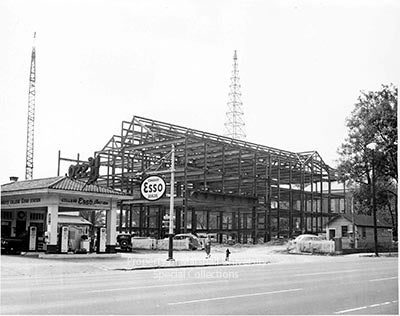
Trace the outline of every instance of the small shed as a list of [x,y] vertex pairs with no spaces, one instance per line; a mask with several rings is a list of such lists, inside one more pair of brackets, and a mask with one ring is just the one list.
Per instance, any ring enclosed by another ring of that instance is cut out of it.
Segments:
[[[326,225],[327,238],[330,240],[336,238],[342,238],[342,249],[374,249],[374,225],[372,216],[362,215],[354,215],[354,217],[350,214],[339,214],[338,216],[330,220]],[[392,245],[393,236],[392,229],[392,225],[387,223],[383,220],[377,219],[377,226],[378,246],[387,249]],[[353,231],[355,231],[355,241],[354,236]]]

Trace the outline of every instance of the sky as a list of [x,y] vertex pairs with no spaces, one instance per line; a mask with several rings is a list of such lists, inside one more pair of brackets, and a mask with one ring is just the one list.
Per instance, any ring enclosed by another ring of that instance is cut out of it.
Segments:
[[[56,177],[58,150],[62,157],[75,158],[78,152],[83,160],[104,146],[114,134],[119,134],[122,120],[129,121],[135,115],[223,135],[234,50],[237,50],[246,135],[247,141],[295,152],[317,150],[326,163],[335,168],[338,157],[337,150],[347,135],[346,121],[361,91],[378,91],[381,84],[400,83],[400,0],[325,1],[285,0],[270,1],[260,0],[195,0],[34,1],[14,1],[0,0],[0,108],[1,170],[0,183],[8,183],[10,175],[25,178],[26,141],[29,74],[33,35],[36,31],[36,98],[33,178]],[[68,165],[62,164],[61,174],[67,173]]]

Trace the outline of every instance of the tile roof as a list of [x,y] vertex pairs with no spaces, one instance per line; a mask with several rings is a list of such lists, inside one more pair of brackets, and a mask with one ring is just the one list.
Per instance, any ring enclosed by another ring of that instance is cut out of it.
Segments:
[[47,188],[52,184],[57,181],[63,178],[64,177],[53,177],[49,178],[29,180],[28,180],[13,182],[1,185],[1,191],[4,192],[8,192],[24,190],[43,189]]
[[123,195],[123,193],[115,190],[93,184],[87,186],[85,181],[71,179],[62,175],[61,177],[55,177],[42,179],[28,180],[8,183],[1,186],[1,192],[11,192],[25,190],[45,189],[49,189],[71,191],[93,193],[105,194],[118,195]]
[[81,180],[74,180],[67,177],[63,177],[63,178],[58,181],[57,181],[49,186],[50,189],[62,190],[71,191],[75,191],[91,193],[111,194],[114,195],[124,195],[121,192],[111,189],[93,184],[89,185],[85,185],[87,183]]
[[[373,216],[363,215],[359,214],[355,214],[357,215],[354,215],[354,219],[355,225],[360,226],[372,227],[374,226],[373,221]],[[381,219],[377,219],[377,227],[386,228],[392,228],[392,225]],[[329,221],[329,222],[333,221],[339,217],[343,217],[347,219],[348,221],[352,222],[352,215],[350,214],[341,214]]]

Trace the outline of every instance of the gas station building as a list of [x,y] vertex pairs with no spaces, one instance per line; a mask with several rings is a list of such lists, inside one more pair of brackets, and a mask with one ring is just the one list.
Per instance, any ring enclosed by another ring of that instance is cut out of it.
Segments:
[[[106,211],[106,228],[101,237],[99,252],[115,252],[116,231],[115,231],[117,207],[118,202],[123,196],[121,192],[101,187],[93,184],[87,186],[83,181],[71,179],[67,177],[54,177],[50,178],[13,182],[1,186],[1,207],[2,237],[16,237],[29,234],[29,251],[45,250],[49,253],[68,252],[68,244],[62,246],[62,237],[66,238],[68,243],[68,233],[63,235],[60,227],[69,225],[80,226],[87,226],[92,224],[81,219],[81,222],[65,220],[66,215],[83,210],[95,212],[100,211]],[[83,234],[88,234],[88,229],[82,231]]]

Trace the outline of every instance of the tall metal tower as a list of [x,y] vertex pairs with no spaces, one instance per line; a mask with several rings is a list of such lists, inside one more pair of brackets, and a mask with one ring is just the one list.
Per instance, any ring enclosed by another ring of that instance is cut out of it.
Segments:
[[235,49],[233,60],[233,67],[231,79],[229,98],[228,105],[228,110],[226,113],[225,131],[225,135],[232,138],[242,140],[246,138],[244,130],[245,123],[243,118],[244,114],[242,109],[242,105],[240,87],[238,66],[237,59],[237,53]]
[[34,34],[33,45],[32,49],[30,70],[29,81],[28,108],[27,129],[26,157],[25,179],[28,180],[33,178],[33,167],[34,145],[34,133],[35,111],[35,98],[36,92],[35,88],[36,84],[36,56],[35,47],[36,31]]

